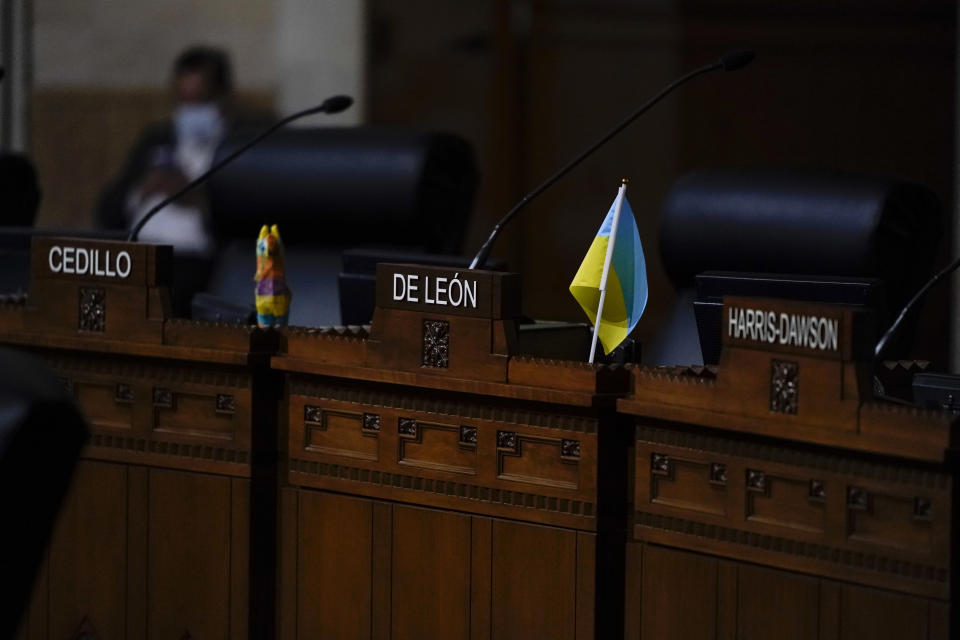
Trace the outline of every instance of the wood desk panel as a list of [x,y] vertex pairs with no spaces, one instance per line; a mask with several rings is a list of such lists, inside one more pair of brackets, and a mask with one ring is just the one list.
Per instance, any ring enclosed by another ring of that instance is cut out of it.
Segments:
[[393,509],[391,569],[391,640],[417,640],[423,638],[470,638],[471,592],[471,516],[464,514],[396,505]]
[[590,530],[596,529],[597,480],[597,417],[548,408],[493,403],[436,394],[427,396],[410,389],[370,390],[362,387],[312,382],[303,378],[290,378],[288,418],[291,484],[347,492],[368,496]]
[[281,609],[279,629],[280,638],[444,638],[457,639],[550,637],[587,640],[594,637],[594,603],[597,566],[594,555],[596,535],[590,533],[330,493],[306,488],[283,489],[280,558]]
[[[297,587],[291,591],[284,588],[284,593],[296,593],[283,606],[281,618],[281,638],[328,638],[333,639],[370,638],[373,579],[371,563],[373,547],[373,503],[369,500],[316,492],[290,492],[284,502],[284,526],[292,524],[297,535],[283,543],[292,543],[291,550],[295,550],[294,562],[282,565]],[[375,606],[382,607],[386,604],[378,601]]]
[[634,586],[627,591],[625,639],[636,640],[653,637],[668,640],[733,640],[755,638],[775,638],[787,640],[948,640],[948,603],[884,590],[848,584],[828,579],[775,569],[651,543],[636,542],[629,545],[627,568]]
[[[536,637],[544,637],[573,640],[576,636],[576,625],[578,590],[569,587],[577,584],[577,532],[503,521],[494,521],[492,535],[492,594],[492,638],[508,640]],[[590,598],[592,589],[578,597]]]
[[91,424],[91,438],[83,455],[88,458],[152,465],[249,477],[252,416],[251,373],[203,365],[173,364],[160,360],[101,355],[76,356],[45,351],[48,362],[80,405]]
[[[285,373],[286,388],[280,421],[287,432],[287,469],[281,520],[281,629],[284,640],[324,633],[329,637],[416,638],[603,638],[621,635],[623,532],[625,528],[629,434],[613,410],[615,398],[630,382],[627,368],[517,356],[516,324],[519,302],[513,276],[477,271],[464,272],[468,282],[494,282],[481,296],[491,302],[449,314],[429,301],[397,301],[384,295],[412,267],[380,264],[378,268],[379,303],[370,329],[283,329],[284,342],[270,366]],[[340,612],[350,602],[327,584],[342,584],[362,602],[371,601],[369,626]],[[345,526],[318,521],[307,505],[348,503]],[[354,548],[357,560],[320,562],[316,548],[325,544],[331,549]],[[445,268],[414,268],[424,283],[463,276]],[[326,619],[315,614],[325,597],[332,608]],[[597,541],[613,532],[620,538],[605,546]],[[311,560],[298,560],[296,549]],[[598,615],[601,606],[613,615]]]
[[173,470],[151,469],[149,473],[148,532],[149,548],[146,579],[147,607],[147,638],[200,637],[247,638],[246,580],[231,581],[232,576],[243,577],[247,572],[249,481]]
[[[256,556],[257,568],[251,567],[251,538],[257,536],[272,549],[272,499],[252,498],[250,478],[260,472],[254,462],[254,428],[262,429],[258,446],[274,449],[272,421],[264,420],[277,398],[266,384],[258,397],[254,392],[255,369],[234,364],[196,362],[141,355],[32,346],[31,351],[44,358],[81,407],[90,422],[90,438],[82,452],[77,475],[51,539],[46,562],[22,632],[24,638],[52,639],[80,637],[118,638],[173,637],[247,637],[250,629],[264,630],[274,623],[262,600],[251,604],[251,576],[271,577],[275,566],[270,553]],[[252,521],[250,509],[257,509],[261,517]]]
[[867,460],[837,453],[715,435],[663,424],[638,421],[636,442],[634,538],[711,552],[723,556],[805,571],[939,599],[949,599],[952,481],[950,475],[931,467]]
[[130,509],[142,509],[142,505],[130,504],[131,494],[128,490],[128,469],[124,465],[84,460],[79,463],[68,495],[60,512],[49,550],[49,638],[71,638],[83,627],[94,629],[99,637],[125,638],[128,628],[123,617],[115,613],[124,610],[128,595],[126,565],[130,554],[128,525]]

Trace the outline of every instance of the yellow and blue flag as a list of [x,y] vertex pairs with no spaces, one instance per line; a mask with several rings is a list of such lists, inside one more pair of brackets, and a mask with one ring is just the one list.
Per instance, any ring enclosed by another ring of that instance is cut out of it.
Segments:
[[[622,342],[635,327],[645,308],[648,298],[648,288],[645,261],[638,230],[632,210],[624,194],[619,220],[613,244],[613,253],[606,283],[606,294],[600,323],[596,333],[607,355]],[[617,203],[616,198],[569,287],[571,293],[583,309],[592,323],[597,325],[597,312],[600,300],[600,285]]]

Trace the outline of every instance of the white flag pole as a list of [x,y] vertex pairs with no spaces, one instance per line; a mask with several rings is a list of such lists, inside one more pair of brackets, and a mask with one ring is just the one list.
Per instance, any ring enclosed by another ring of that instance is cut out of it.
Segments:
[[627,184],[627,180],[624,178],[614,203],[614,214],[609,235],[608,245],[606,253],[599,287],[600,295],[594,328],[589,359],[589,363],[594,363],[596,349],[598,337],[598,332],[605,300],[606,286],[609,270],[611,264],[616,235],[624,197]]

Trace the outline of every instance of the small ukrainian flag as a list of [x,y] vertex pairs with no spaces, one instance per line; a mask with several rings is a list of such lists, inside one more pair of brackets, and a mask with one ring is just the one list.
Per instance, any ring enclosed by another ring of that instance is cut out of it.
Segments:
[[[624,181],[597,235],[594,239],[569,288],[571,293],[595,326],[590,358],[592,363],[598,336],[607,355],[619,345],[635,327],[645,308],[649,296],[644,256],[634,215],[625,195],[626,181]],[[597,321],[598,309],[602,318]]]

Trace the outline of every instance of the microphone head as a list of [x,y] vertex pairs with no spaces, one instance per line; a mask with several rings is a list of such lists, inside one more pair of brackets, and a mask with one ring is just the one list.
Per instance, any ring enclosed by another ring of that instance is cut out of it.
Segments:
[[337,95],[326,99],[321,106],[321,110],[328,114],[334,114],[344,111],[352,105],[354,101],[352,97],[344,95]]
[[726,71],[732,71],[737,70],[749,64],[755,57],[754,51],[750,50],[733,50],[722,55],[719,61],[722,68]]

